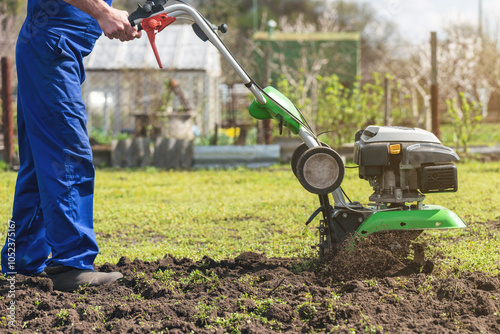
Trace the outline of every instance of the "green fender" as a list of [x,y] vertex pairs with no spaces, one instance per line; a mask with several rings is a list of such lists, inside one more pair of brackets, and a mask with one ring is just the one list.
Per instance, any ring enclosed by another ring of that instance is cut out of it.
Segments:
[[294,105],[288,98],[273,87],[269,86],[263,90],[274,100],[287,110],[287,112],[284,111],[271,100],[266,97],[265,96],[267,103],[263,105],[254,99],[249,108],[249,112],[251,116],[259,120],[272,119],[279,121],[283,120],[283,125],[289,129],[295,134],[299,133],[301,126],[301,124],[294,119],[290,114],[296,118],[303,121],[303,119],[300,113]]
[[433,229],[445,229],[466,228],[465,223],[452,211],[443,207],[435,205],[424,205],[421,210],[393,211],[382,211],[376,212],[372,215],[357,229],[356,233],[360,236],[365,236],[382,231],[412,230]]

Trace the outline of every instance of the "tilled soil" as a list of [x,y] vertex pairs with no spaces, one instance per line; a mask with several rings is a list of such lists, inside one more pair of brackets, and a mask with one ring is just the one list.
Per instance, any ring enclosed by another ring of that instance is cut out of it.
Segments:
[[[55,291],[49,278],[16,276],[15,297],[9,298],[12,287],[7,280],[0,280],[1,332],[44,333],[88,333],[92,332],[133,333],[267,333],[279,332],[296,333],[318,332],[323,333],[464,333],[469,332],[500,333],[500,276],[488,277],[480,273],[464,273],[457,277],[453,275],[443,278],[422,272],[422,268],[406,265],[382,251],[374,252],[369,256],[335,255],[322,264],[314,260],[271,258],[255,253],[244,253],[233,259],[215,261],[207,257],[195,262],[186,258],[177,258],[167,255],[162,259],[152,262],[123,258],[116,264],[101,265],[99,271],[121,271],[125,276],[121,281],[96,288],[84,287],[73,293]],[[11,307],[11,300],[15,301],[15,312]],[[432,266],[427,265],[427,271],[432,271]]]

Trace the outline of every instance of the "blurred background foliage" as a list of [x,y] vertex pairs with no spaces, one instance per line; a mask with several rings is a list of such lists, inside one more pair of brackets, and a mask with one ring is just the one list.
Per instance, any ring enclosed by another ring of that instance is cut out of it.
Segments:
[[[317,132],[336,131],[326,135],[333,146],[340,146],[349,141],[358,129],[371,122],[383,123],[384,102],[384,92],[389,91],[390,111],[390,124],[430,128],[430,43],[418,44],[401,34],[389,17],[382,15],[368,2],[312,0],[185,0],[193,5],[214,24],[226,23],[230,31],[221,37],[242,65],[254,76],[256,44],[253,37],[256,32],[267,32],[270,19],[277,22],[276,30],[286,33],[310,33],[321,32],[338,33],[355,32],[360,34],[360,67],[359,76],[351,82],[347,83],[324,71],[324,64],[329,58],[319,59],[310,66],[294,65],[290,71],[284,70],[278,81],[272,84],[282,89],[303,112]],[[477,126],[469,126],[470,134],[457,133],[467,117],[472,117],[473,124],[500,124],[500,55],[497,34],[468,23],[451,21],[444,23],[445,33],[438,38],[438,56],[440,105],[444,132],[444,140],[465,148],[477,137]],[[14,56],[16,37],[24,19],[26,3],[21,0],[0,0],[0,56]],[[240,81],[223,60],[221,82],[232,84]],[[138,0],[114,0],[114,6],[132,12],[137,6]],[[485,139],[481,144],[496,144]],[[475,113],[469,116],[471,104]]]

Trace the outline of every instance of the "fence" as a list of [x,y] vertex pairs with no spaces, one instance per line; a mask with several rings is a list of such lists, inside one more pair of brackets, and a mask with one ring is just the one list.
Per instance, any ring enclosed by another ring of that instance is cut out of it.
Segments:
[[191,71],[187,72],[176,72],[151,70],[147,71],[139,70],[88,70],[86,81],[82,87],[84,100],[87,107],[88,123],[89,129],[98,129],[105,133],[111,133],[115,136],[122,132],[132,133],[135,129],[137,119],[146,115],[156,115],[161,116],[185,110],[176,94],[169,94],[168,84],[171,79],[178,81],[180,86],[193,109],[195,122],[204,134],[208,133],[220,119],[220,108],[218,104],[219,96],[218,91],[219,79],[215,77],[208,77],[202,72]]
[[208,134],[220,120],[219,84],[220,80],[220,55],[213,45],[201,41],[193,34],[190,25],[173,25],[156,36],[156,42],[163,64],[163,69],[159,69],[147,38],[143,38],[127,43],[101,38],[97,41],[92,53],[85,58],[86,80],[82,87],[84,101],[87,107],[89,128],[116,135],[122,132],[134,132],[137,118],[156,115],[160,117],[186,109],[178,95],[169,93],[169,80],[175,79],[192,109],[194,116],[194,122],[199,128],[202,134]]

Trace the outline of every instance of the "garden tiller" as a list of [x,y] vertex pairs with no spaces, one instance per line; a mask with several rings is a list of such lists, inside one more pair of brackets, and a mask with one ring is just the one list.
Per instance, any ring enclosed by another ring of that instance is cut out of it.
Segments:
[[238,74],[242,81],[255,97],[249,108],[250,115],[259,120],[273,119],[279,124],[280,134],[284,126],[304,141],[293,153],[291,167],[300,184],[308,191],[319,196],[320,207],[313,213],[306,223],[310,223],[318,214],[322,214],[319,225],[319,244],[320,256],[324,255],[326,250],[352,245],[354,240],[375,234],[386,233],[396,236],[388,245],[392,248],[405,248],[424,230],[462,228],[466,227],[464,223],[455,213],[441,206],[423,204],[424,193],[457,192],[457,170],[453,162],[460,160],[455,151],[442,145],[435,135],[423,130],[399,127],[369,126],[355,135],[354,161],[359,167],[359,177],[368,181],[375,192],[369,197],[370,204],[366,207],[357,202],[348,201],[341,187],[345,169],[344,162],[336,151],[320,141],[300,112],[288,98],[272,87],[262,88],[251,78],[234,57],[219,37],[218,32],[226,33],[227,25],[213,26],[193,7],[181,1],[165,7],[167,0],[155,0],[147,2],[129,16],[130,23],[146,31],[160,68],[162,64],[155,44],[155,34],[180,18],[191,21],[194,32],[203,41],[210,41]]

